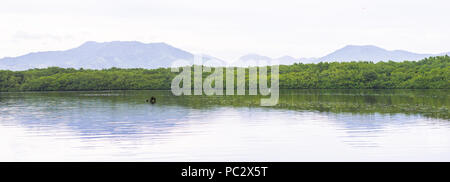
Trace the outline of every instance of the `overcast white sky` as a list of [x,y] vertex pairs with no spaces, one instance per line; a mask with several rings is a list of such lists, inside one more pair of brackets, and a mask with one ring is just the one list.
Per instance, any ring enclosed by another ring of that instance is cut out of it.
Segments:
[[164,42],[193,53],[203,53],[229,60],[233,60],[247,53],[256,53],[273,57],[288,55],[296,57],[318,57],[349,44],[363,45],[372,44],[388,49],[402,49],[420,53],[437,53],[450,51],[450,1],[446,0],[315,0],[299,1],[275,0],[271,1],[257,0],[225,0],[221,1],[207,0],[126,0],[122,1],[106,0],[27,0],[0,0],[0,57],[16,56],[35,51],[62,50],[76,47],[86,41],[94,41],[135,40],[147,43],[154,42]]

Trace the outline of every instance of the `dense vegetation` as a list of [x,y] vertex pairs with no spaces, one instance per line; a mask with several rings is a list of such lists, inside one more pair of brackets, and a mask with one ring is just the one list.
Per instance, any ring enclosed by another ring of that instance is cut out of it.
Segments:
[[[421,89],[450,89],[450,56],[440,56],[427,58],[420,61],[388,62],[380,62],[376,63],[368,62],[339,62],[311,64],[297,64],[286,66],[280,66],[280,88],[327,88],[376,89],[412,88]],[[151,69],[124,69],[114,68],[102,70],[93,70],[51,67],[44,69],[33,69],[25,71],[0,71],[0,91],[43,91],[66,90],[126,90],[157,89],[170,89],[171,81],[179,73],[173,72],[169,68]],[[204,78],[208,74],[203,74]]]

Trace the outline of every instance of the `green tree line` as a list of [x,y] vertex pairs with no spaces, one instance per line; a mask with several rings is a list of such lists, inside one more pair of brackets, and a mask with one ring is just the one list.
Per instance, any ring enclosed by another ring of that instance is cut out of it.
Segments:
[[[293,89],[401,89],[450,89],[450,56],[429,57],[419,61],[387,62],[379,62],[375,63],[371,62],[323,62],[315,64],[306,64],[298,63],[291,65],[281,65],[279,68],[280,88]],[[126,69],[114,68],[98,70],[50,67],[43,69],[32,69],[24,71],[18,71],[0,70],[0,91],[67,91],[90,90],[119,90],[170,89],[172,80],[179,72],[171,72],[171,68],[148,69]],[[248,87],[248,68],[246,71],[246,82]],[[203,73],[204,78],[211,73]],[[268,73],[270,76],[270,68]]]

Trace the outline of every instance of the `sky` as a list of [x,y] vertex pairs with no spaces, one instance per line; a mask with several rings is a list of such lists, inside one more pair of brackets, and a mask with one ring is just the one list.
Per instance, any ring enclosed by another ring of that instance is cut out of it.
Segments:
[[234,60],[245,54],[254,53],[276,58],[287,55],[295,57],[320,57],[347,45],[375,45],[390,50],[400,49],[420,53],[438,53],[450,51],[450,1],[446,0],[310,0],[301,1],[275,0],[270,1],[260,0],[225,0],[221,1],[209,0],[127,0],[121,1],[113,0],[0,0],[0,58],[18,56],[31,52],[55,50],[64,50],[76,47],[87,41],[96,41],[100,42],[117,41],[165,42],[175,47],[197,54],[205,54],[228,60]]

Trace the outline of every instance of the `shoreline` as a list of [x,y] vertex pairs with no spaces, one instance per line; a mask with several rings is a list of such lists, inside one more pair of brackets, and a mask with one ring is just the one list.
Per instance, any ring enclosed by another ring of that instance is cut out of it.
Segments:
[[[47,92],[101,92],[122,91],[172,91],[169,89],[112,89],[110,90],[47,90],[39,91],[41,90],[21,91],[0,91],[0,93],[27,93],[40,92],[38,93]],[[361,89],[355,88],[281,88],[278,90],[351,90],[353,91],[360,90],[409,90],[413,91],[414,90],[450,90],[450,88],[397,88],[379,88],[375,89],[365,88]],[[215,96],[228,96],[225,94],[221,95],[212,95]],[[249,96],[247,95],[241,95],[244,96]],[[234,96],[232,95],[227,95],[230,96]],[[195,89],[190,89],[193,90]],[[255,95],[250,95],[253,96]]]

